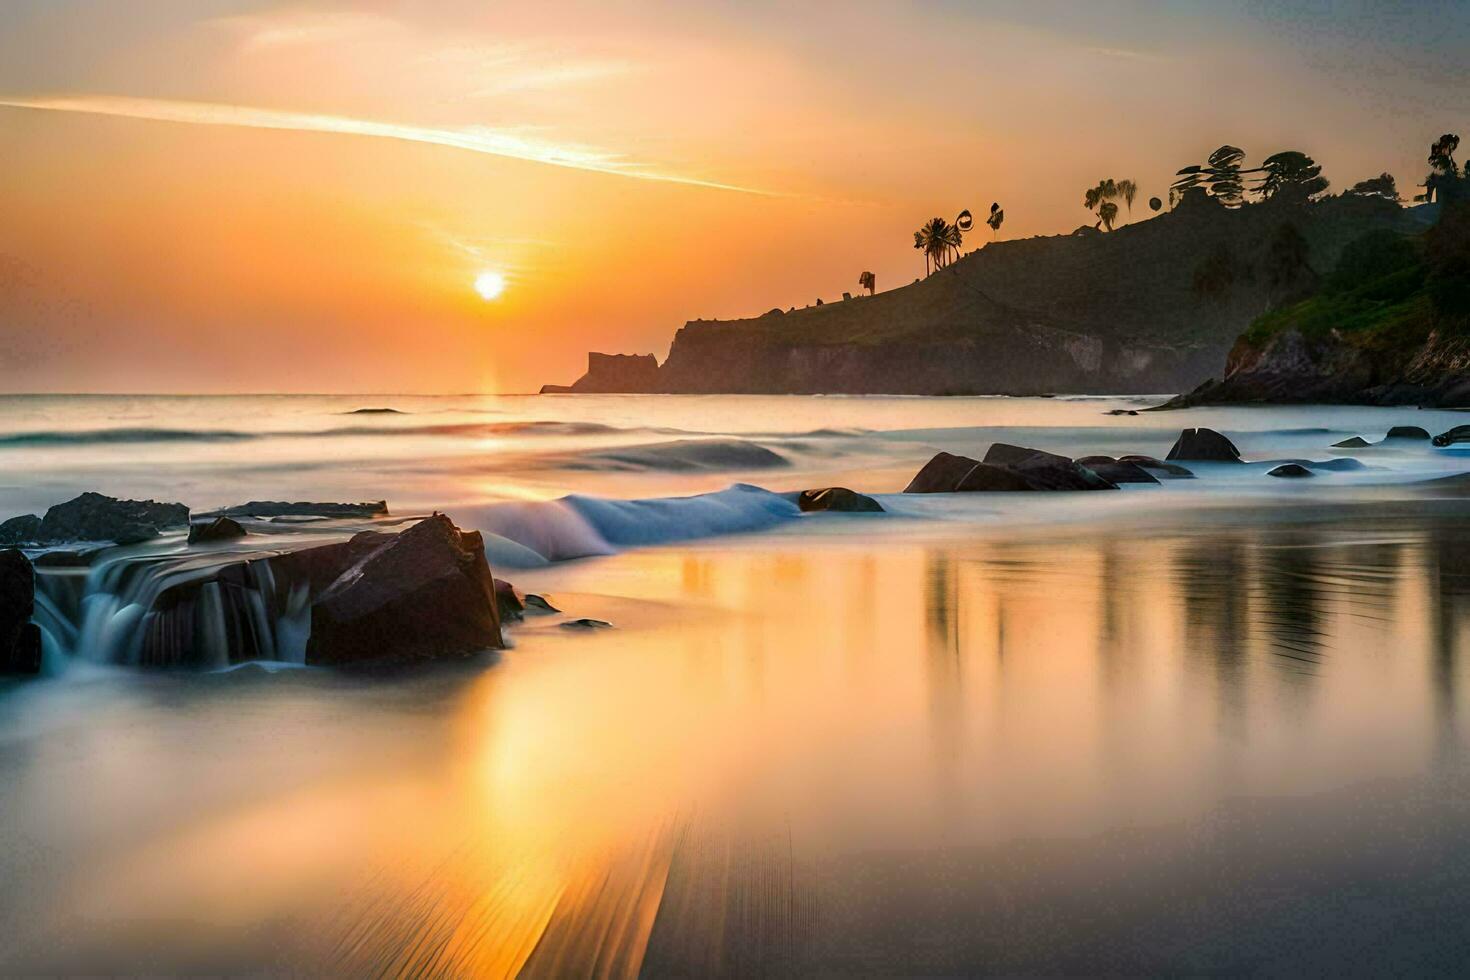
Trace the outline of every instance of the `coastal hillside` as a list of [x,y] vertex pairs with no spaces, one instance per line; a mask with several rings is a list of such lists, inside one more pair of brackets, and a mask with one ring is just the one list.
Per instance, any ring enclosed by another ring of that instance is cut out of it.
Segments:
[[1313,289],[1318,270],[1332,269],[1346,244],[1373,230],[1413,227],[1413,213],[1382,197],[1342,196],[1299,205],[1273,201],[1231,209],[1203,194],[1192,194],[1171,211],[1108,233],[1085,227],[1074,234],[989,243],[922,279],[891,291],[737,320],[694,320],[677,332],[666,362],[650,373],[648,360],[593,358],[588,375],[571,387],[547,386],[548,391],[652,391],[682,393],[1032,394],[1054,392],[1148,392],[1189,390],[1216,372],[1240,333],[1258,316]]
[[1446,407],[1470,407],[1470,203],[1460,203],[1447,210],[1439,223],[1421,235],[1409,236],[1376,230],[1346,247],[1336,268],[1311,297],[1257,318],[1230,349],[1222,379],[1209,381],[1164,407],[1237,403],[1325,402]]

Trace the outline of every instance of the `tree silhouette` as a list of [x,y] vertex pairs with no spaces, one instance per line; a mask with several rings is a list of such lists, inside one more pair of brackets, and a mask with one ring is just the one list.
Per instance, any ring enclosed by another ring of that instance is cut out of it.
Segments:
[[1431,146],[1428,158],[1430,170],[1424,181],[1425,194],[1415,199],[1431,202],[1443,197],[1444,191],[1455,183],[1459,175],[1458,169],[1454,159],[1454,154],[1458,148],[1461,139],[1455,134],[1444,134]]
[[1244,191],[1242,164],[1245,152],[1237,147],[1227,144],[1220,147],[1210,155],[1205,165],[1194,165],[1183,168],[1176,173],[1177,180],[1171,185],[1170,197],[1172,201],[1182,198],[1185,192],[1195,187],[1201,187],[1222,203],[1231,206],[1242,204]]
[[1278,200],[1288,203],[1304,203],[1327,189],[1329,181],[1321,176],[1321,167],[1310,156],[1295,150],[1276,153],[1265,159],[1260,167],[1255,172],[1262,174],[1255,190],[1262,200]]
[[1364,197],[1379,197],[1392,201],[1398,201],[1399,197],[1394,176],[1385,172],[1376,177],[1363,180],[1358,182],[1344,192],[1345,196]]
[[1111,230],[1116,220],[1118,209],[1113,201],[1121,196],[1128,205],[1131,213],[1131,204],[1137,192],[1137,183],[1129,178],[1118,182],[1112,178],[1105,178],[1086,191],[1084,197],[1084,204],[1087,209],[1096,213],[1099,219],[1098,224]]
[[1131,217],[1131,207],[1137,193],[1137,185],[1135,181],[1131,179],[1125,179],[1117,182],[1116,187],[1118,193],[1124,200]]
[[1118,206],[1111,201],[1105,201],[1100,204],[1098,208],[1098,213],[1101,224],[1105,227],[1107,231],[1112,231],[1115,220],[1116,221],[1118,210]]
[[986,224],[990,226],[997,237],[998,233],[1004,220],[1004,211],[998,203],[993,202],[991,206],[989,216],[986,220]]
[[945,267],[951,259],[951,253],[957,256],[962,245],[963,233],[958,225],[951,224],[938,216],[926,222],[914,235],[914,247],[925,254],[926,262],[926,275],[930,273],[931,263],[934,270]]

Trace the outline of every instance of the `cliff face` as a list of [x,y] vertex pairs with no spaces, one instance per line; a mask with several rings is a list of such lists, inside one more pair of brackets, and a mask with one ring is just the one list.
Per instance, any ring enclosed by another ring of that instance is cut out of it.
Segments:
[[658,390],[659,378],[659,366],[654,355],[630,355],[589,352],[588,357],[588,369],[585,375],[571,386],[549,385],[542,386],[541,393],[644,393]]
[[650,391],[704,393],[1030,394],[1052,392],[1151,392],[1188,390],[1216,371],[1236,338],[1255,317],[1279,303],[1303,283],[1281,280],[1276,242],[1285,224],[1298,236],[1309,270],[1332,268],[1344,244],[1371,229],[1398,225],[1405,213],[1390,201],[1335,197],[1300,209],[1260,204],[1230,211],[1205,200],[1109,233],[1090,233],[991,243],[916,283],[883,293],[742,320],[692,321],[680,329]]

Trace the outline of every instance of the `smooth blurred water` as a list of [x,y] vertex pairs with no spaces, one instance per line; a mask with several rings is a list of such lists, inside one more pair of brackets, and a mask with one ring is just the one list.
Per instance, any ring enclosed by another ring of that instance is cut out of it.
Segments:
[[[1106,417],[1125,400],[627,397],[512,399],[13,399],[0,435],[134,427],[275,434],[264,438],[5,445],[3,517],[91,488],[210,506],[252,498],[387,499],[394,510],[441,508],[467,524],[507,533],[528,522],[565,547],[569,520],[600,535],[606,554],[507,573],[570,614],[611,620],[614,630],[575,634],[548,615],[511,628],[512,650],[444,668],[368,677],[301,668],[155,673],[78,663],[58,677],[0,687],[0,971],[470,975],[851,973],[1458,972],[1470,905],[1470,780],[1465,757],[1470,591],[1470,491],[1414,484],[1466,469],[1464,458],[1420,444],[1353,451],[1366,468],[1292,482],[1265,477],[1266,465],[1198,467],[1200,479],[1110,493],[907,497],[894,493],[936,448],[978,453],[998,439],[1078,454],[1166,451],[1181,426],[1222,428],[1251,459],[1338,458],[1330,443],[1408,423],[1437,432],[1459,423],[1457,413],[1304,407]],[[664,500],[744,481],[781,492],[836,481],[880,495],[889,515],[802,515],[754,489],[686,505]],[[649,449],[688,438],[759,446],[784,462],[756,469],[688,468],[688,449]],[[336,428],[423,429],[430,414],[449,425],[510,424],[493,432],[323,433]],[[722,536],[723,521],[774,514],[756,530]],[[710,535],[670,537],[670,514]],[[339,415],[383,403],[411,415]]]

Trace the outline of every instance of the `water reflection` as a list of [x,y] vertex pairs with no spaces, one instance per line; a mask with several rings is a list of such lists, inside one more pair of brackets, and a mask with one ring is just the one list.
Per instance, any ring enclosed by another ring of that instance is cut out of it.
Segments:
[[203,676],[107,674],[0,691],[0,822],[7,830],[0,972],[156,969],[414,975],[712,973],[1230,970],[1261,966],[1251,951],[1271,950],[1275,968],[1320,964],[1302,943],[1412,964],[1434,937],[1406,928],[1365,954],[1356,940],[1369,907],[1386,922],[1431,901],[1443,922],[1463,922],[1470,905],[1470,835],[1457,720],[1465,706],[1459,654],[1470,626],[1470,523],[1371,511],[1354,519],[992,534],[942,544],[750,539],[683,551],[648,551],[537,573],[522,582],[620,628],[584,637],[530,620],[502,661],[366,683],[311,671]]

